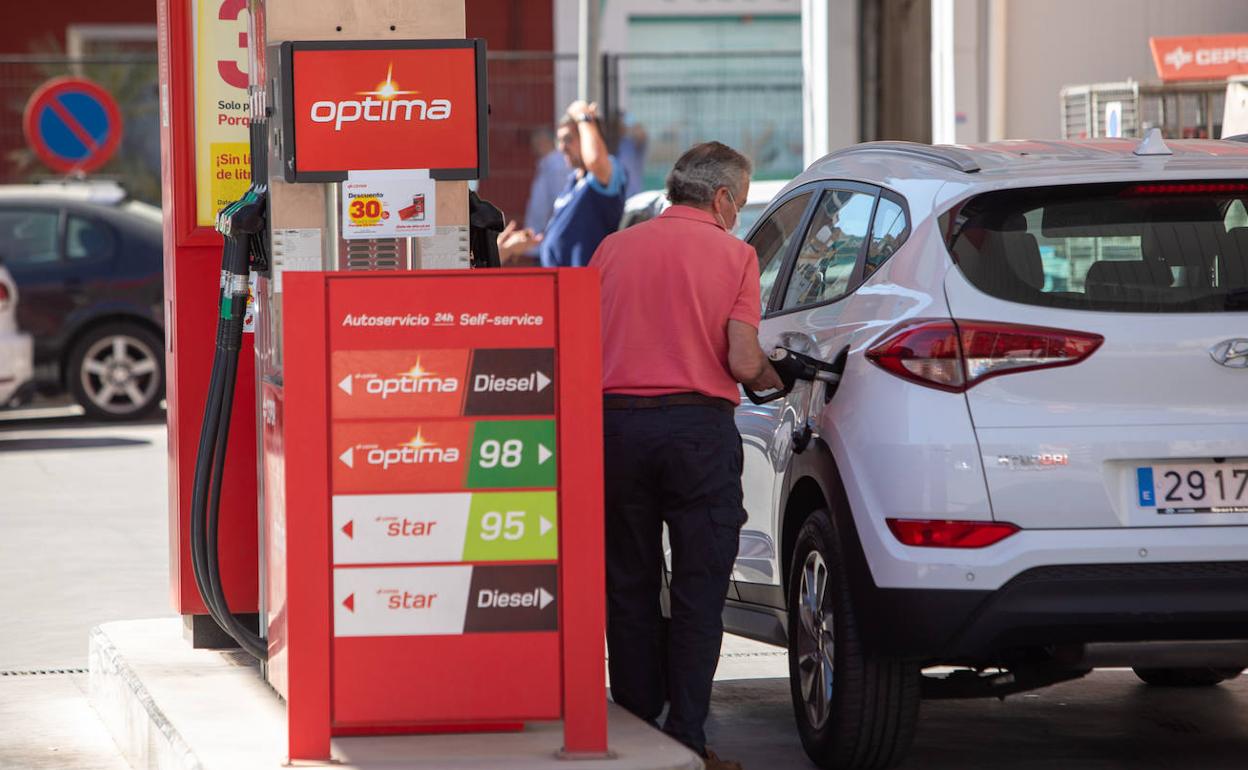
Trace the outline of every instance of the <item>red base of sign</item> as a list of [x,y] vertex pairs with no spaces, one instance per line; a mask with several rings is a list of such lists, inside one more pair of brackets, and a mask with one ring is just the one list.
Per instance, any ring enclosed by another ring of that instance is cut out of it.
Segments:
[[518,732],[524,730],[524,722],[506,722],[504,723],[474,723],[427,725],[396,725],[387,727],[383,726],[361,728],[339,727],[335,728],[334,735],[340,737],[362,737],[396,735],[415,735]]
[[421,637],[337,638],[332,645],[335,732],[338,727],[400,722],[414,724],[558,719],[560,715],[558,632]]
[[603,560],[600,329],[597,273],[581,269],[386,274],[294,273],[285,276],[285,391],[264,396],[279,402],[280,442],[266,430],[264,466],[269,479],[286,490],[283,509],[266,511],[266,531],[276,535],[268,578],[270,679],[287,697],[291,760],[328,760],[331,736],[514,729],[525,721],[564,719],[565,751],[572,755],[602,754],[607,748],[603,647],[605,587]]

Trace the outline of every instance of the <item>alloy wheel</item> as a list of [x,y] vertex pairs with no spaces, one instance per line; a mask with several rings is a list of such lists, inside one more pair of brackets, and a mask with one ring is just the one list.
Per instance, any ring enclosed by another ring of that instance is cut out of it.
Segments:
[[94,406],[113,415],[127,415],[141,411],[157,396],[160,386],[160,367],[154,350],[143,340],[124,334],[111,334],[98,339],[87,349],[79,374],[83,391]]
[[828,570],[822,555],[813,549],[807,556],[802,569],[799,591],[799,626],[797,630],[797,665],[802,698],[807,720],[811,727],[818,729],[826,722],[830,714],[834,673],[833,662],[834,648],[833,617],[828,602]]

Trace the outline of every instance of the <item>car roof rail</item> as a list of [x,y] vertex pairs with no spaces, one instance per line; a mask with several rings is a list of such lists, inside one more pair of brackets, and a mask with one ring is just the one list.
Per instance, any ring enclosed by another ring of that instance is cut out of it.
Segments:
[[829,158],[868,153],[881,153],[908,156],[913,159],[926,161],[965,173],[976,173],[982,169],[969,152],[950,145],[933,145],[903,141],[875,141],[855,145],[829,153]]

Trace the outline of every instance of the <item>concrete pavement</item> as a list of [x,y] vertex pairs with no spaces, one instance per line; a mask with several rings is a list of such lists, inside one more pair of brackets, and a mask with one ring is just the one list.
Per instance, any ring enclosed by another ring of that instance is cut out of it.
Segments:
[[59,674],[31,675],[0,676],[0,769],[12,770],[130,770],[85,695],[86,674]]
[[12,620],[20,631],[0,634],[0,670],[86,666],[88,633],[93,626],[120,618],[170,616],[166,512],[166,431],[163,421],[113,425],[88,422],[70,409],[33,411],[39,418],[29,419],[30,411],[0,412],[0,590],[0,617]]
[[[913,751],[898,770],[989,770],[1241,770],[1248,766],[1248,675],[1212,688],[1177,690],[1146,687],[1128,670],[1100,670],[1081,680],[999,700],[924,701]],[[793,720],[787,678],[756,678],[716,681],[708,736],[713,749],[753,770],[809,770],[813,767],[802,752]]]
[[[85,695],[89,630],[100,623],[126,617],[171,616],[167,594],[167,546],[165,540],[165,425],[161,422],[113,426],[87,422],[73,406],[0,411],[0,608],[5,633],[0,634],[0,770],[124,770],[128,767]],[[37,673],[51,670],[83,673]]]

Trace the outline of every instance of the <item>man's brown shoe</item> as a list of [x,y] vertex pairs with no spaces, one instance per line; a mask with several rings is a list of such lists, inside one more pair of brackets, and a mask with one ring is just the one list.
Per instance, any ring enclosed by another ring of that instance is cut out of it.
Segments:
[[743,770],[743,766],[739,762],[721,759],[714,753],[708,750],[707,755],[704,761],[705,770]]

